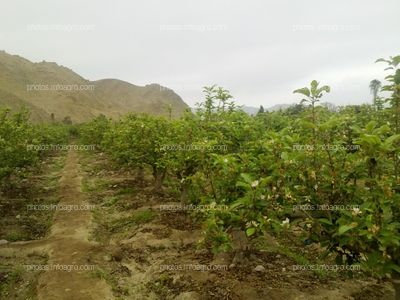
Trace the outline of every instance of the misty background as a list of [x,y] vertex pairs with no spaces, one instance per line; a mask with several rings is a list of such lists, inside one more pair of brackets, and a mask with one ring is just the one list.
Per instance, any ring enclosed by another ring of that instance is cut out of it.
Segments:
[[369,0],[344,0],[334,1],[318,0],[284,1],[258,0],[205,0],[201,1],[185,0],[107,1],[103,0],[65,1],[44,0],[40,1],[16,0],[2,2],[0,8],[0,49],[26,58],[34,62],[53,61],[70,68],[90,80],[105,78],[117,78],[138,85],[157,83],[175,90],[190,106],[203,99],[202,86],[217,84],[229,90],[239,104],[268,107],[277,104],[299,102],[300,96],[292,94],[293,90],[308,85],[312,78],[331,86],[332,92],[323,99],[337,105],[370,102],[369,82],[373,79],[384,81],[386,65],[374,63],[377,58],[399,54],[400,20],[398,16],[400,5],[398,0],[373,1]]

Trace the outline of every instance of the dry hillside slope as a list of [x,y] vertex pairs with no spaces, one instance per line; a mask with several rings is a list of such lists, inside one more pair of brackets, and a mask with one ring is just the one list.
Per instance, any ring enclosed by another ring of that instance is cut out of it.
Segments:
[[[172,113],[174,117],[181,115],[188,107],[181,97],[171,90],[156,84],[150,84],[143,87],[134,85],[117,79],[106,79],[95,81],[89,81],[67,68],[54,63],[46,62],[34,63],[19,56],[0,51],[0,106],[7,106],[13,110],[17,110],[24,106],[28,108],[34,121],[50,121],[53,114],[56,121],[60,121],[69,116],[73,122],[84,122],[100,114],[115,118],[119,117],[129,112],[144,112],[156,115],[167,115],[169,104],[172,108]],[[79,89],[74,91],[72,85]]]

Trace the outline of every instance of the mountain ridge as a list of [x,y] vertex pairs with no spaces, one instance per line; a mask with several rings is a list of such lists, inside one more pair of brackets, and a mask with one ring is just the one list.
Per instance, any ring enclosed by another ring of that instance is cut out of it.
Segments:
[[169,115],[168,107],[172,107],[172,117],[179,117],[189,106],[173,90],[154,83],[143,86],[135,85],[129,82],[113,78],[109,78],[92,81],[86,79],[71,69],[53,62],[32,62],[18,55],[12,55],[2,50],[0,54],[0,106],[6,106],[15,111],[25,107],[30,110],[32,120],[40,122],[61,121],[68,117],[75,123],[86,122],[100,114],[113,118],[118,118],[129,112],[147,113],[155,115]]

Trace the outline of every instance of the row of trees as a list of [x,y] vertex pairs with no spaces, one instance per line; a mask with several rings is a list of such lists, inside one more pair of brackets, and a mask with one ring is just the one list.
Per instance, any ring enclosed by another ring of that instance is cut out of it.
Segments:
[[399,133],[399,56],[386,60],[394,74],[387,77],[388,83],[383,89],[392,92],[384,109],[377,110],[369,105],[342,107],[335,112],[317,104],[325,93],[331,92],[328,86],[320,86],[317,81],[312,81],[310,86],[294,91],[304,96],[300,110],[291,108],[284,111],[260,113],[253,117],[244,113],[230,100],[232,96],[222,88],[214,86],[205,88],[205,102],[200,104],[196,113],[188,113],[180,119],[175,120],[145,115],[131,114],[119,121],[111,121],[103,116],[81,127],[81,136],[86,143],[95,143],[120,164],[136,170],[139,178],[147,168],[153,173],[155,193],[161,191],[166,178],[170,187],[175,187],[184,203],[205,204],[215,208],[202,211],[205,233],[204,244],[216,252],[229,250],[231,246],[231,232],[236,229],[243,230],[251,240],[268,232],[276,234],[290,234],[292,227],[302,228],[301,241],[320,243],[328,253],[335,253],[339,261],[346,263],[361,263],[365,269],[379,275],[400,271],[400,230]]
[[25,109],[18,113],[12,113],[7,109],[0,110],[0,190],[10,188],[12,184],[11,178],[17,176],[24,176],[28,166],[34,166],[46,152],[41,145],[60,144],[65,143],[68,139],[68,131],[66,126],[58,124],[48,125],[34,125],[29,120],[29,114]]

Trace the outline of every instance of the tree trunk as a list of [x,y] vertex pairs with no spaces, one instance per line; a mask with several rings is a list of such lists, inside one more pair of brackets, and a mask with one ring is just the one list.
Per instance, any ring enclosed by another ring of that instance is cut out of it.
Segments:
[[153,168],[154,186],[153,191],[156,193],[162,193],[162,185],[166,175],[166,170],[162,170],[155,168]]
[[144,181],[144,171],[143,167],[140,167],[137,169],[135,181],[140,182],[138,183],[143,183]]
[[180,192],[181,190],[180,199],[181,203],[186,203],[188,198],[189,187],[189,183],[185,181],[181,185]]

